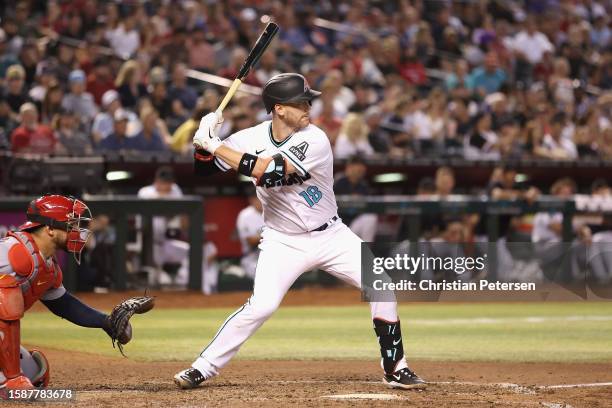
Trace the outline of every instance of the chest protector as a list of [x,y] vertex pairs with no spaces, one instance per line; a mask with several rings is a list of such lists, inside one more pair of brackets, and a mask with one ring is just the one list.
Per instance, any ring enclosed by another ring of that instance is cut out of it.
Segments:
[[45,262],[34,242],[28,233],[16,231],[6,234],[18,240],[24,249],[23,256],[29,257],[29,268],[25,267],[28,263],[25,259],[18,263],[25,266],[15,270],[15,279],[23,294],[25,310],[29,309],[46,291],[53,287],[59,287],[62,279],[62,272],[54,257],[50,263]]

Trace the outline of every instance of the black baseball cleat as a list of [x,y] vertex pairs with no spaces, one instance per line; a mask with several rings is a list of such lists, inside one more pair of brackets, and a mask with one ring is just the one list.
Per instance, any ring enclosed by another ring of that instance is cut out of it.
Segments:
[[174,377],[174,381],[176,385],[180,388],[184,389],[188,389],[195,388],[201,385],[207,378],[198,370],[194,368],[188,368],[177,373]]
[[426,388],[427,385],[426,382],[408,368],[407,367],[397,371],[392,374],[386,374],[383,378],[383,383],[391,388],[402,389],[421,389]]

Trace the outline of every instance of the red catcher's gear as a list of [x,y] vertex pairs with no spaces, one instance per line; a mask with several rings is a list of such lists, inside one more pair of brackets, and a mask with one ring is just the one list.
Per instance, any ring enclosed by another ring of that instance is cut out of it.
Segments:
[[[4,265],[7,274],[0,275],[0,291],[4,291],[3,287],[9,288],[16,286],[20,287],[23,295],[24,310],[28,310],[40,297],[50,289],[60,287],[63,278],[61,269],[55,258],[44,260],[35,242],[30,234],[26,232],[9,232],[5,239],[0,240],[0,259],[6,251],[6,247],[11,246],[8,250],[8,258],[9,262],[8,269]],[[16,260],[15,255],[22,255]],[[0,316],[6,320],[10,318]]]
[[[0,320],[0,368],[7,380],[15,379],[22,375],[20,364],[20,320],[10,321]],[[30,382],[30,389],[32,386]]]
[[22,389],[20,390],[34,389],[34,387],[30,380],[25,376],[24,375],[20,375],[20,376],[10,379],[8,379],[5,383],[6,388],[9,390],[13,390]]
[[67,250],[73,253],[76,263],[80,265],[81,253],[91,233],[88,227],[91,217],[91,212],[85,203],[77,199],[60,195],[45,195],[30,202],[26,215],[28,221],[19,227],[19,231],[27,231],[42,225],[47,225],[53,228],[62,229],[68,233],[67,242]]

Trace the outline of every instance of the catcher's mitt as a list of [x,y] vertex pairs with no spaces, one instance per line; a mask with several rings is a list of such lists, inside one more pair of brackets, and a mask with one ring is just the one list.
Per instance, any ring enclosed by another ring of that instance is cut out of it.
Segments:
[[127,299],[115,306],[111,313],[107,318],[107,327],[104,329],[111,338],[113,346],[116,344],[121,354],[125,356],[123,352],[123,346],[131,340],[132,331],[129,319],[135,314],[142,314],[151,310],[154,306],[154,298],[149,296],[142,296]]

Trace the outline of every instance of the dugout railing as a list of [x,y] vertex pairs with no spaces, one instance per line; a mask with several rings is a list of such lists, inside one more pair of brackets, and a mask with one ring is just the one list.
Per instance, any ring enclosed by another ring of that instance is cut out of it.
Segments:
[[[572,219],[577,209],[574,200],[562,200],[544,195],[531,204],[525,201],[492,201],[485,197],[481,198],[472,196],[452,196],[443,200],[435,199],[420,199],[414,196],[379,196],[363,197],[337,196],[340,209],[352,209],[362,213],[395,214],[406,218],[408,225],[408,236],[404,238],[414,242],[418,241],[422,231],[421,216],[430,215],[477,213],[487,218],[487,233],[489,242],[496,242],[499,237],[499,216],[544,212],[563,212],[563,240],[568,243],[573,238]],[[94,214],[106,214],[112,217],[116,231],[116,247],[114,253],[114,267],[112,272],[113,290],[125,290],[127,280],[126,263],[128,235],[128,215],[139,215],[143,216],[143,229],[150,225],[152,216],[186,214],[190,219],[188,232],[190,245],[189,258],[190,274],[188,288],[200,291],[202,275],[201,271],[204,216],[203,199],[198,196],[187,196],[181,199],[143,200],[133,196],[89,196],[86,201]],[[31,198],[22,197],[0,197],[0,212],[22,212]],[[71,260],[65,274],[65,286],[71,289],[76,288],[75,266]],[[148,246],[153,245],[149,239]]]

